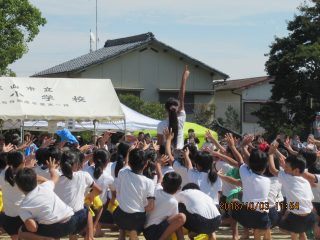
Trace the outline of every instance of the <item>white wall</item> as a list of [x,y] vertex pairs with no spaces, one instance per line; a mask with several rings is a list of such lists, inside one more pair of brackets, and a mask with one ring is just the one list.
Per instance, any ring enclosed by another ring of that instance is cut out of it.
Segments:
[[214,93],[214,103],[216,108],[215,113],[215,119],[221,118],[225,118],[225,112],[228,106],[230,105],[235,109],[239,116],[240,118],[240,96],[237,95],[232,93],[231,91],[219,91]]
[[[245,102],[253,102],[266,101],[271,98],[271,93],[272,85],[267,82],[267,83],[260,84],[249,88],[242,91],[243,100],[243,104]],[[260,134],[264,132],[265,131],[259,124],[255,123],[249,123],[242,121],[242,132],[245,133],[251,133]]]

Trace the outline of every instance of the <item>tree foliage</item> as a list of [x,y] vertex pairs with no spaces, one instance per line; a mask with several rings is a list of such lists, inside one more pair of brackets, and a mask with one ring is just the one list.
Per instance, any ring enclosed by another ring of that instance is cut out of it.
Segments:
[[260,120],[260,124],[264,127],[269,135],[274,135],[281,130],[284,131],[295,129],[301,134],[306,134],[313,119],[315,111],[319,111],[320,95],[320,4],[320,0],[310,0],[299,7],[299,14],[294,16],[293,20],[288,22],[287,29],[289,32],[288,36],[281,38],[276,37],[274,42],[270,46],[269,58],[265,65],[268,75],[275,77],[272,92],[271,101],[263,106],[261,110],[256,113]]
[[28,50],[27,43],[32,41],[39,32],[39,27],[44,25],[47,21],[41,16],[41,12],[37,8],[30,4],[28,0],[0,0],[0,75],[8,75],[12,76],[14,74],[7,66],[23,56]]
[[138,97],[131,94],[120,94],[119,96],[120,102],[121,102],[130,108],[134,110],[152,118],[158,119],[161,120],[165,118],[166,116],[166,112],[163,105],[158,103],[146,102],[145,102]]
[[213,104],[198,104],[194,112],[194,121],[198,124],[209,128],[211,126],[215,109],[215,105]]
[[237,111],[230,105],[229,105],[226,110],[225,113],[225,118],[220,118],[218,119],[219,123],[223,125],[224,127],[232,130],[236,132],[240,132],[240,126],[239,115]]

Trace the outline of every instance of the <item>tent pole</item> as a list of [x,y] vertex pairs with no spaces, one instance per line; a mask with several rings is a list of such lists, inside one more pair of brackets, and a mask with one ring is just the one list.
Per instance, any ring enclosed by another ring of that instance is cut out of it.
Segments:
[[24,142],[24,120],[21,120],[20,123],[20,130],[21,140],[23,144]]
[[123,140],[127,141],[126,137],[127,133],[126,119],[124,119],[124,129],[125,139]]
[[96,128],[96,124],[97,120],[93,120],[94,130],[93,135],[94,133],[94,138],[96,135],[96,130],[97,132]]

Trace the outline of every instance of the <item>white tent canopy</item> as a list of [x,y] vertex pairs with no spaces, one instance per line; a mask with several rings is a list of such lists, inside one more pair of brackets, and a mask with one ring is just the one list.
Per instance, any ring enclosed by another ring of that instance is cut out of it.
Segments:
[[20,78],[0,77],[0,119],[16,121],[18,120],[25,121],[25,120],[38,121],[44,120],[49,121],[64,121],[70,119],[78,121],[90,121],[97,120],[101,122],[114,121],[118,121],[125,118],[118,98],[110,79],[93,79],[57,78]]
[[[114,130],[126,130],[130,131],[143,130],[148,130],[157,129],[157,126],[160,121],[143,115],[122,104],[121,105],[122,110],[125,116],[125,121],[103,122],[96,122],[96,130],[101,131],[109,129]],[[59,129],[66,127],[73,131],[77,131],[94,130],[94,126],[92,121],[88,122],[74,122],[68,121],[70,122],[58,122],[57,124]],[[48,131],[48,121],[24,121],[24,129],[31,131]],[[5,122],[3,128],[4,129],[20,128],[20,122]]]

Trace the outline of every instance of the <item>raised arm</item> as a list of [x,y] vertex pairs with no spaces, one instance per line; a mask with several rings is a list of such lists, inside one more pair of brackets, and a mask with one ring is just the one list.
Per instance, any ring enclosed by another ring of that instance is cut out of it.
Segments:
[[214,138],[209,130],[207,130],[205,134],[205,137],[209,139],[222,153],[226,153],[226,149],[221,145],[220,145],[218,141]]
[[308,172],[304,172],[302,176],[312,184],[317,183],[318,183],[318,180],[315,174],[312,174]]
[[220,153],[216,151],[212,151],[210,152],[212,156],[216,157],[228,163],[232,166],[239,168],[240,164],[239,166],[239,162],[238,162],[232,158],[226,155]]
[[174,156],[172,155],[171,148],[171,144],[172,140],[174,137],[174,133],[172,133],[172,129],[171,128],[169,132],[169,130],[167,127],[164,131],[164,135],[166,139],[165,150],[167,156],[169,156],[169,160],[171,164],[172,164],[174,160]]
[[227,143],[233,154],[237,161],[238,161],[239,165],[242,165],[244,162],[242,157],[238,150],[236,148],[234,139],[232,134],[231,133],[227,133],[225,136]]
[[290,139],[288,138],[287,138],[284,143],[284,145],[288,151],[291,155],[298,155],[298,152],[293,150],[290,143]]
[[278,144],[279,143],[275,142],[271,144],[269,148],[269,154],[268,158],[269,164],[269,171],[270,171],[272,175],[277,176],[278,176],[279,172],[280,171],[276,169],[274,161],[274,156],[276,152],[278,145]]
[[254,137],[253,135],[249,135],[245,136],[241,144],[241,148],[243,156],[243,159],[246,164],[248,164],[248,159],[249,161],[250,154],[248,150],[249,144],[253,141]]
[[185,161],[185,165],[188,170],[193,169],[192,162],[189,156],[190,152],[188,146],[184,151],[183,153]]
[[231,184],[237,186],[242,187],[242,181],[238,179],[236,179],[232,177],[224,175],[225,174],[221,171],[218,171],[218,175],[223,181]]
[[179,99],[179,105],[178,112],[182,111],[183,109],[184,111],[184,101],[185,97],[186,83],[187,79],[189,78],[190,72],[187,65],[186,64],[182,77],[181,84],[179,94],[178,101]]
[[54,183],[55,185],[59,180],[59,175],[58,175],[56,170],[57,164],[55,160],[50,157],[48,161],[47,162],[48,167],[51,178],[51,179]]

